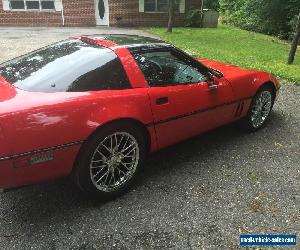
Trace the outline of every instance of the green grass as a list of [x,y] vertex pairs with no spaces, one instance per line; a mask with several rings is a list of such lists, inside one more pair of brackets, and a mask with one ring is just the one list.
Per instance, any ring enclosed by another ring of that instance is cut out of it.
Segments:
[[175,28],[173,33],[167,33],[165,28],[152,28],[145,30],[158,36],[182,49],[192,55],[238,65],[247,68],[267,71],[283,79],[300,84],[300,48],[298,51],[293,65],[288,65],[287,60],[290,48],[290,44],[273,37],[257,33],[242,30],[232,27],[223,25],[219,25],[218,29],[194,28]]

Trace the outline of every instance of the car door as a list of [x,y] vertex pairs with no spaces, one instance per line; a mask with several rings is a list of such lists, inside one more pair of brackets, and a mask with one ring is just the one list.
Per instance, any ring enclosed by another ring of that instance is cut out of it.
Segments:
[[181,52],[173,48],[165,48],[136,53],[134,55],[150,87],[148,92],[152,110],[155,129],[159,148],[165,147],[208,130],[212,129],[228,122],[232,117],[233,109],[232,105],[226,105],[233,99],[233,93],[229,82],[223,78],[218,79],[218,85],[211,89],[207,81],[208,68]]

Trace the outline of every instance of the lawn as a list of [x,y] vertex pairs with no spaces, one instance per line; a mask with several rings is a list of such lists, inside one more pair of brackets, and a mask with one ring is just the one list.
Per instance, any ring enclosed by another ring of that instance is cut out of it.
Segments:
[[219,25],[218,29],[196,28],[175,28],[173,33],[167,33],[165,28],[152,28],[145,30],[156,35],[182,49],[192,55],[238,65],[246,68],[262,70],[270,72],[283,79],[300,84],[300,50],[297,54],[293,65],[288,65],[287,60],[290,47],[290,44],[286,42],[273,37],[257,33],[245,31],[232,27],[223,25]]

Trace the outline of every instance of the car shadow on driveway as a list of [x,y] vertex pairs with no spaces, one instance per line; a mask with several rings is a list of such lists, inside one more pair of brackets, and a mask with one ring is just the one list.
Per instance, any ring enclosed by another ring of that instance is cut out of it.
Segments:
[[[150,156],[141,172],[139,177],[132,189],[129,193],[111,202],[96,201],[92,201],[86,198],[75,186],[68,178],[43,184],[34,185],[20,189],[4,193],[0,195],[2,209],[6,215],[4,220],[21,222],[26,229],[29,224],[40,224],[49,223],[60,218],[64,221],[70,220],[84,216],[85,213],[95,209],[105,209],[108,204],[119,204],[126,207],[127,202],[137,202],[141,199],[150,200],[155,196],[161,197],[175,191],[184,197],[185,188],[185,184],[179,184],[182,177],[186,183],[193,182],[196,178],[201,180],[201,175],[205,176],[205,180],[212,179],[220,167],[231,159],[231,155],[227,152],[233,152],[234,156],[242,152],[238,151],[246,149],[240,145],[249,145],[255,143],[260,143],[259,138],[265,137],[267,142],[279,134],[284,124],[283,114],[277,112],[273,112],[267,127],[261,130],[256,133],[248,134],[238,128],[233,124],[226,126],[188,140],[160,151]],[[203,199],[205,201],[205,191]],[[11,215],[9,211],[14,211]]]

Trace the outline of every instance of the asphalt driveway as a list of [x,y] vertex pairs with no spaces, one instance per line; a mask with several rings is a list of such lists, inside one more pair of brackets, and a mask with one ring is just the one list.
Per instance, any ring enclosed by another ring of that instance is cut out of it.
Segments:
[[[240,233],[261,234],[290,234],[297,233],[299,238],[300,226],[300,87],[287,84],[282,89],[267,127],[254,134],[247,134],[231,125],[192,139],[152,155],[147,162],[137,183],[129,193],[111,202],[95,202],[87,200],[68,179],[28,187],[0,194],[0,249],[239,249],[239,237]],[[65,29],[22,29],[0,28],[0,62],[28,51],[67,37],[71,35],[109,32],[122,33],[141,34],[141,31],[129,30]]]

